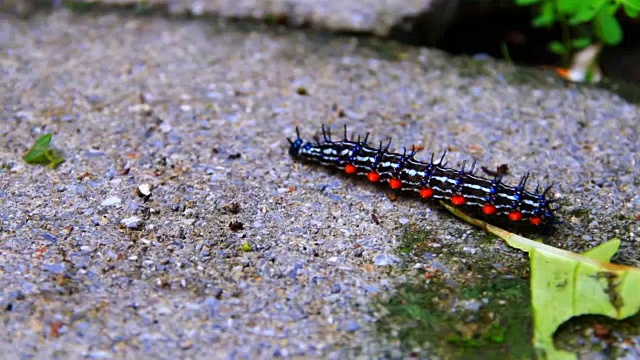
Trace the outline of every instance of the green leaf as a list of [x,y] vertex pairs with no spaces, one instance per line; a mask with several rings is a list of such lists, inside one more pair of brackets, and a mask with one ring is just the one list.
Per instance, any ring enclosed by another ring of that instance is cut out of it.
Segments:
[[548,49],[553,53],[560,55],[566,54],[568,50],[567,49],[564,44],[563,44],[559,41],[553,41],[548,44]]
[[536,17],[532,20],[532,26],[536,27],[551,26],[555,20],[554,5],[553,1],[546,1],[542,6],[541,10],[541,14]]
[[27,163],[33,165],[40,165],[40,164],[49,166],[50,168],[54,168],[65,160],[57,151],[49,148],[50,143],[52,139],[52,135],[48,133],[38,138],[28,152],[23,156],[23,160]]
[[549,359],[577,359],[575,354],[554,348],[553,335],[561,324],[573,317],[589,314],[605,316],[616,319],[623,319],[640,312],[640,297],[637,292],[640,287],[640,268],[609,263],[610,258],[616,253],[620,245],[620,239],[613,239],[583,254],[574,253],[531,240],[470,217],[451,205],[441,202],[444,207],[458,217],[505,240],[510,246],[529,253],[531,274],[530,278],[531,296],[534,319],[534,346]]
[[621,27],[614,14],[610,14],[606,8],[603,8],[598,14],[595,19],[594,24],[596,32],[598,36],[602,42],[608,45],[618,45],[622,40],[622,36],[623,36]]
[[541,0],[515,0],[515,3],[519,6],[525,6],[532,5],[539,2]]
[[41,148],[47,148],[50,143],[52,139],[52,135],[50,133],[46,133],[36,140],[35,145],[36,147]]
[[574,13],[579,9],[581,5],[584,0],[558,0],[557,3],[557,10],[560,14],[564,14],[565,15]]
[[577,38],[572,40],[571,44],[572,48],[577,49],[581,49],[586,47],[590,45],[592,42],[591,38],[585,37],[581,37],[583,38]]
[[625,13],[630,17],[633,18],[637,17],[640,13],[640,0],[620,0],[624,8]]
[[591,21],[601,9],[607,0],[596,0],[594,1],[583,1],[577,9],[577,10],[573,15],[569,17],[569,25],[575,25],[586,22]]

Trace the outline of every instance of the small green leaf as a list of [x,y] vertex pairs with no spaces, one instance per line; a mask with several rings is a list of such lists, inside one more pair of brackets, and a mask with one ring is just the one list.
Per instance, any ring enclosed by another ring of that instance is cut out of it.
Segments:
[[30,150],[23,156],[23,160],[28,164],[37,165],[41,164],[49,166],[50,168],[54,168],[65,160],[56,150],[48,148],[52,139],[52,134],[47,133],[38,138]]
[[53,136],[49,133],[47,133],[38,138],[35,143],[36,147],[41,147],[46,148],[50,144],[52,137]]
[[47,162],[47,158],[45,155],[45,151],[40,151],[35,149],[31,149],[27,154],[23,156],[23,159],[26,163],[34,165],[41,164],[46,164]]
[[581,3],[577,10],[573,15],[569,17],[569,25],[575,25],[586,22],[591,21],[601,9],[607,0],[596,0],[594,1],[585,1]]
[[596,32],[598,36],[605,44],[610,45],[618,45],[622,40],[622,36],[623,36],[621,27],[614,15],[608,13],[607,9],[603,9],[603,11],[600,11],[595,19],[594,24]]
[[580,7],[583,0],[561,0],[557,1],[557,11],[561,14],[571,14],[576,12]]
[[624,8],[625,13],[630,17],[633,18],[637,17],[640,13],[640,0],[620,0]]
[[539,15],[532,20],[532,26],[536,27],[551,26],[555,20],[554,5],[553,1],[546,1],[542,6],[540,15]]
[[560,55],[566,54],[568,50],[567,49],[564,44],[558,41],[553,41],[548,44],[548,49],[553,53]]
[[247,242],[246,242],[241,245],[241,250],[244,252],[251,252],[252,250],[252,246]]
[[579,38],[573,39],[571,44],[572,48],[577,49],[581,49],[586,47],[590,45],[592,42],[591,38],[585,37],[581,38]]
[[539,2],[541,0],[515,0],[515,3],[520,6],[525,6],[532,5]]

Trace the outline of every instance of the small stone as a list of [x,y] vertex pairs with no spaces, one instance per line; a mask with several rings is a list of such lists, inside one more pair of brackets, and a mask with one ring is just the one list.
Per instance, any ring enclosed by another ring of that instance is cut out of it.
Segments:
[[101,205],[106,207],[111,206],[120,206],[121,202],[122,202],[121,198],[120,198],[116,196],[113,196],[106,199],[101,202]]
[[370,293],[374,294],[378,292],[379,291],[377,286],[375,285],[368,285],[364,287],[364,290]]
[[126,227],[130,229],[137,229],[141,228],[143,224],[143,220],[139,217],[137,216],[133,216],[121,220],[120,223],[124,225]]
[[473,312],[478,312],[482,306],[482,302],[477,300],[466,300],[461,303],[462,307],[466,310]]
[[63,263],[58,263],[54,264],[44,264],[43,267],[44,270],[55,274],[61,274],[65,271],[64,270],[65,267]]
[[57,242],[57,238],[53,235],[49,233],[42,233],[42,238],[53,243],[55,243]]
[[332,294],[336,294],[340,292],[341,291],[341,287],[339,283],[338,285],[337,283],[332,285],[331,292]]
[[217,312],[220,305],[220,300],[214,297],[210,297],[205,300],[204,303],[205,306],[211,316],[214,316]]
[[33,112],[24,110],[23,110],[15,113],[14,117],[24,120],[31,120],[35,117],[34,116]]
[[374,264],[378,266],[392,266],[398,263],[399,261],[397,258],[391,255],[382,253],[375,256],[374,260]]
[[138,104],[136,105],[130,106],[128,109],[130,112],[142,114],[146,115],[150,115],[152,111],[151,105],[147,104]]
[[172,131],[172,127],[171,124],[165,121],[160,124],[159,129],[161,131],[164,133],[168,133]]
[[342,329],[343,331],[352,332],[354,332],[360,329],[360,325],[354,320],[349,320],[344,323],[343,322]]
[[190,339],[188,339],[180,343],[180,347],[182,350],[186,350],[191,348],[193,345],[193,341]]
[[140,184],[137,188],[137,192],[136,190],[137,195],[143,198],[147,199],[151,196],[153,187],[149,184],[145,183],[144,184]]

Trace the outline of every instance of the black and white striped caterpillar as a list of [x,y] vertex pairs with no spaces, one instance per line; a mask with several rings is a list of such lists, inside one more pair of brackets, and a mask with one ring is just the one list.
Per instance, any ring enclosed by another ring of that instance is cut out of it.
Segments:
[[445,151],[439,161],[434,161],[433,153],[429,162],[422,162],[415,159],[415,147],[408,154],[405,148],[402,154],[389,151],[390,142],[384,146],[381,141],[378,147],[370,147],[367,142],[369,133],[361,140],[348,139],[346,124],[344,138],[338,141],[332,141],[330,131],[322,126],[323,140],[315,138],[315,142],[306,142],[300,138],[299,128],[295,128],[297,136],[295,140],[287,139],[290,144],[289,154],[295,159],[311,163],[315,163],[336,168],[350,175],[365,175],[370,182],[387,182],[393,190],[412,192],[425,199],[449,200],[453,205],[464,207],[475,212],[480,212],[487,217],[501,217],[517,223],[527,222],[535,226],[548,225],[557,221],[553,212],[557,209],[550,205],[555,201],[547,197],[551,186],[540,192],[538,187],[532,192],[525,189],[529,174],[525,174],[516,186],[509,186],[502,182],[503,174],[498,174],[492,179],[483,178],[474,174],[474,163],[469,171],[465,171],[465,164],[459,169],[448,168],[444,162]]

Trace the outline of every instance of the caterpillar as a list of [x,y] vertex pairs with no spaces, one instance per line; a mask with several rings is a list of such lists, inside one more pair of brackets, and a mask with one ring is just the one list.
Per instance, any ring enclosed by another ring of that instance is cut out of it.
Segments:
[[553,184],[541,191],[538,185],[534,191],[527,191],[526,185],[530,175],[526,173],[516,186],[510,186],[502,182],[503,174],[498,172],[491,180],[474,174],[475,160],[469,171],[465,170],[466,162],[458,169],[450,168],[445,161],[446,150],[439,159],[435,161],[433,152],[428,162],[417,161],[414,157],[416,150],[414,146],[408,153],[406,147],[401,154],[389,151],[391,140],[385,145],[381,142],[376,148],[368,145],[369,133],[361,140],[347,137],[347,126],[344,127],[344,139],[336,141],[332,140],[330,129],[322,125],[322,140],[315,137],[313,142],[306,142],[301,138],[299,128],[296,127],[296,139],[286,138],[290,145],[289,155],[296,160],[336,168],[347,174],[364,176],[372,183],[387,183],[392,190],[413,193],[424,199],[448,200],[453,206],[459,206],[488,218],[498,219],[520,224],[527,223],[537,227],[552,224],[557,222],[554,212],[557,208],[551,206],[556,201],[547,196]]

